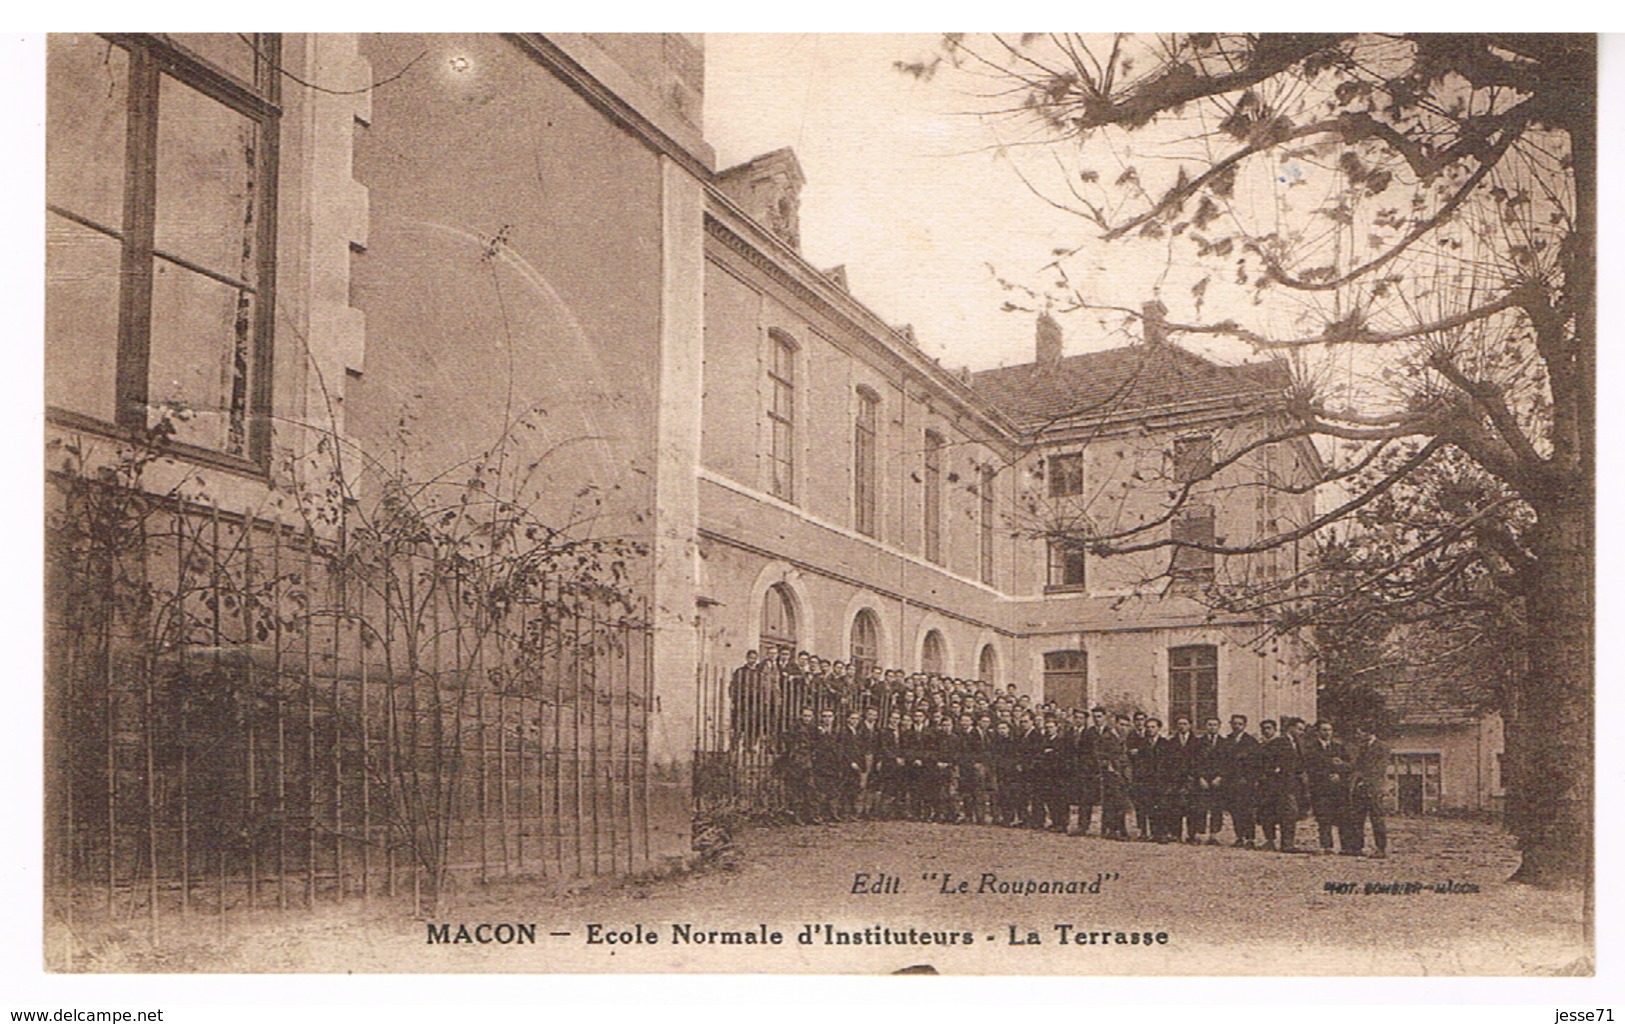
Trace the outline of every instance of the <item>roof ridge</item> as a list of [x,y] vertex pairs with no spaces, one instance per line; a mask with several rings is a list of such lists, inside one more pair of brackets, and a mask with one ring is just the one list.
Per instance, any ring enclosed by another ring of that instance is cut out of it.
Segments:
[[1130,414],[1173,404],[1266,396],[1278,390],[1255,370],[1224,364],[1177,345],[1140,342],[1066,356],[1056,363],[1030,362],[974,372],[970,383],[996,408],[1014,420],[1053,422],[1085,415]]

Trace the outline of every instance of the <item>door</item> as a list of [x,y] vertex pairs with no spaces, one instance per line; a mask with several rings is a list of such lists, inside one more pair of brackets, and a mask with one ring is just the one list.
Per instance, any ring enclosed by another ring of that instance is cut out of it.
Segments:
[[1423,813],[1424,776],[1412,774],[1398,775],[1398,809],[1401,814],[1419,815]]

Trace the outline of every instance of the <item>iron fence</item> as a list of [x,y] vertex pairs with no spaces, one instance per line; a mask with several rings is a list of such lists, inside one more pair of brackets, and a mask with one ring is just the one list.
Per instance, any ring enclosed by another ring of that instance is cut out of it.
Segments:
[[631,872],[649,865],[647,750],[652,699],[652,640],[643,607],[571,578],[506,566],[498,586],[476,586],[447,566],[446,555],[414,543],[359,552],[343,535],[318,537],[314,528],[122,493],[116,483],[80,481],[55,515],[47,546],[47,880],[49,901],[60,918],[146,919],[155,936],[163,921],[403,894],[436,900],[450,877],[584,876]]

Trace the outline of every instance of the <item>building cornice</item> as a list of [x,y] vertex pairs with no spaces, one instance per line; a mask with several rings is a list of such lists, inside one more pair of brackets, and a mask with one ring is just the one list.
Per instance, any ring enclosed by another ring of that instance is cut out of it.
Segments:
[[916,375],[960,411],[978,420],[986,433],[984,440],[1013,447],[1073,440],[1071,432],[1117,428],[1140,429],[1148,419],[1208,412],[1229,420],[1259,413],[1262,409],[1236,410],[1234,397],[1136,409],[1128,414],[1055,424],[1034,434],[1021,428],[961,378],[916,347],[869,308],[841,288],[789,246],[754,221],[716,186],[717,174],[708,164],[708,150],[697,155],[693,146],[672,136],[589,70],[554,39],[540,33],[510,33],[505,38],[560,79],[613,122],[654,151],[670,158],[706,186],[708,205],[705,220],[707,232],[748,263]]
[[699,152],[675,138],[621,96],[620,91],[610,88],[554,40],[540,33],[510,33],[503,36],[522,52],[546,68],[613,122],[651,149],[672,159],[700,181],[711,183],[715,175],[709,164],[710,152],[701,139],[697,144]]
[[784,288],[833,319],[855,335],[865,339],[928,384],[960,410],[977,419],[988,433],[984,440],[1011,445],[1018,443],[1018,433],[1008,419],[964,382],[912,344],[858,300],[836,286],[828,277],[746,215],[721,190],[708,186],[707,233]]
[[1079,434],[1130,433],[1149,428],[1161,430],[1214,422],[1231,421],[1267,414],[1280,403],[1266,394],[1259,394],[1257,402],[1238,406],[1237,396],[1222,396],[1142,407],[1114,415],[1063,420],[1037,429],[1023,429],[978,392],[914,346],[860,302],[842,290],[788,246],[755,223],[716,188],[708,187],[707,233],[760,272],[872,344],[983,425],[988,435],[982,439],[1015,448],[1077,441]]

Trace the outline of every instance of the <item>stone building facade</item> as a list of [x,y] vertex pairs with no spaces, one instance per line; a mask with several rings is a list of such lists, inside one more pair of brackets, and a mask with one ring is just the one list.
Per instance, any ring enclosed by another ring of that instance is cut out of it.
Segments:
[[1129,348],[1065,357],[1059,326],[1040,317],[1033,363],[975,374],[949,371],[847,291],[844,271],[816,269],[799,254],[799,164],[787,149],[720,171],[702,133],[703,40],[689,35],[193,35],[53,36],[48,67],[47,438],[104,452],[165,420],[175,435],[143,485],[164,494],[204,476],[215,513],[281,529],[302,473],[324,458],[357,494],[380,489],[388,466],[424,479],[462,471],[509,433],[535,516],[635,546],[624,579],[648,605],[652,631],[647,727],[626,750],[648,803],[623,871],[689,855],[687,780],[696,737],[696,673],[732,668],[748,649],[774,645],[993,682],[1070,704],[1119,699],[1160,711],[1313,715],[1314,666],[1295,645],[1197,599],[1207,582],[1280,576],[1297,568],[1291,548],[1234,558],[1167,546],[1104,558],[1067,538],[1160,520],[1197,466],[1225,463],[1165,526],[1189,542],[1233,545],[1312,515],[1313,495],[1290,492],[1310,474],[1313,449],[1282,442],[1227,459],[1266,436],[1285,387],[1276,367],[1223,367],[1178,350],[1155,332]]
[[1287,577],[1307,567],[1296,544],[1237,558],[1167,546],[1108,558],[1082,549],[1074,538],[1152,523],[1135,541],[1174,536],[1233,548],[1308,521],[1315,506],[1302,484],[1319,471],[1312,445],[1269,441],[1288,380],[1278,364],[1223,367],[1172,346],[1160,335],[1160,307],[1147,307],[1148,336],[1141,345],[1067,357],[1060,326],[1047,314],[1036,321],[1034,362],[975,374],[951,372],[921,351],[910,328],[891,325],[849,295],[843,269],[818,270],[799,256],[796,217],[804,174],[785,149],[722,172],[708,193],[697,597],[701,665],[732,668],[752,649],[791,647],[825,658],[979,679],[1068,705],[1111,699],[1158,712],[1313,716],[1315,668],[1301,645],[1243,617],[1216,615],[1200,597],[1206,585]]
[[[1137,542],[1171,536],[1233,547],[1309,520],[1314,500],[1293,490],[1316,471],[1312,447],[1267,441],[1287,381],[1278,365],[1221,367],[1151,336],[1139,345],[1065,358],[1060,327],[1046,315],[1038,320],[1033,363],[974,374],[950,372],[919,350],[909,329],[890,326],[847,294],[842,275],[812,268],[795,252],[793,227],[779,231],[744,214],[746,206],[794,211],[801,177],[790,154],[780,152],[725,173],[707,208],[705,372],[700,478],[698,599],[702,663],[732,667],[751,649],[791,646],[833,661],[859,660],[999,684],[1068,706],[1109,699],[1158,712],[1313,716],[1314,665],[1295,641],[1267,636],[1260,622],[1214,614],[1200,596],[1207,584],[1281,577],[1305,567],[1295,546],[1235,558],[1168,546],[1110,557],[1084,550],[1075,538],[1150,523]],[[1206,467],[1254,444],[1256,449],[1208,476]],[[731,183],[748,179],[756,186],[736,200]],[[775,180],[779,198],[763,197]]]

